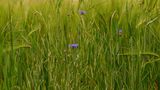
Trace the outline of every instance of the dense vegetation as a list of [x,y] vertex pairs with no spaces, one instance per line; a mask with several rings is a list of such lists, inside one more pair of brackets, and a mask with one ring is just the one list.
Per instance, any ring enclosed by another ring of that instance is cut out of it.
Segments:
[[49,0],[37,3],[28,2],[28,3],[22,0],[11,0],[8,2],[4,2],[0,4],[0,90],[156,90],[160,89],[160,15],[160,0],[82,0],[78,1],[66,0]]

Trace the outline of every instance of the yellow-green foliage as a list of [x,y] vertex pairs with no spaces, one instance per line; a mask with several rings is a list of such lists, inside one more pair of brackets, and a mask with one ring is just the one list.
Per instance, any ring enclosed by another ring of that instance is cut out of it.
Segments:
[[160,0],[7,0],[1,0],[0,3],[0,90],[73,90],[146,90],[154,90],[160,87],[160,13]]

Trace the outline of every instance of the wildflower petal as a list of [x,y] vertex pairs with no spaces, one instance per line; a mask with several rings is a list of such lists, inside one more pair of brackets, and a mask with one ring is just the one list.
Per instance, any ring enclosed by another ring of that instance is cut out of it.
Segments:
[[85,15],[87,12],[84,10],[80,10],[79,13],[81,15]]
[[72,48],[78,48],[78,44],[69,44],[69,47]]

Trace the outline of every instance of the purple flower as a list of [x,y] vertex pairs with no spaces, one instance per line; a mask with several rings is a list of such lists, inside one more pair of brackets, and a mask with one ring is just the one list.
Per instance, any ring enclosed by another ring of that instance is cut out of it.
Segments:
[[78,44],[69,44],[69,47],[72,48],[78,48]]
[[118,35],[121,36],[122,36],[123,32],[122,29],[119,29],[118,31]]
[[79,13],[81,15],[83,15],[87,13],[86,11],[82,10],[80,10]]

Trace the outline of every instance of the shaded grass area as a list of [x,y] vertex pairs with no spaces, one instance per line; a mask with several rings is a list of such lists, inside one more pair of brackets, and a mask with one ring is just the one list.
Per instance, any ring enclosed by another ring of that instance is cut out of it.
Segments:
[[[26,5],[23,1],[11,2],[6,6],[1,5],[0,8],[0,60],[0,89],[5,90],[53,90],[106,90],[104,89],[111,90],[155,90],[160,88],[160,70],[159,66],[160,62],[160,30],[160,13],[159,9],[160,4],[160,0],[136,0],[132,1],[130,0],[126,1],[118,0],[120,1],[106,0],[99,1],[93,0],[82,0],[75,4],[71,1],[53,0],[49,0],[37,5]],[[67,46],[70,44],[78,44],[78,48],[74,48]],[[79,12],[82,10],[86,12],[83,14]]]

